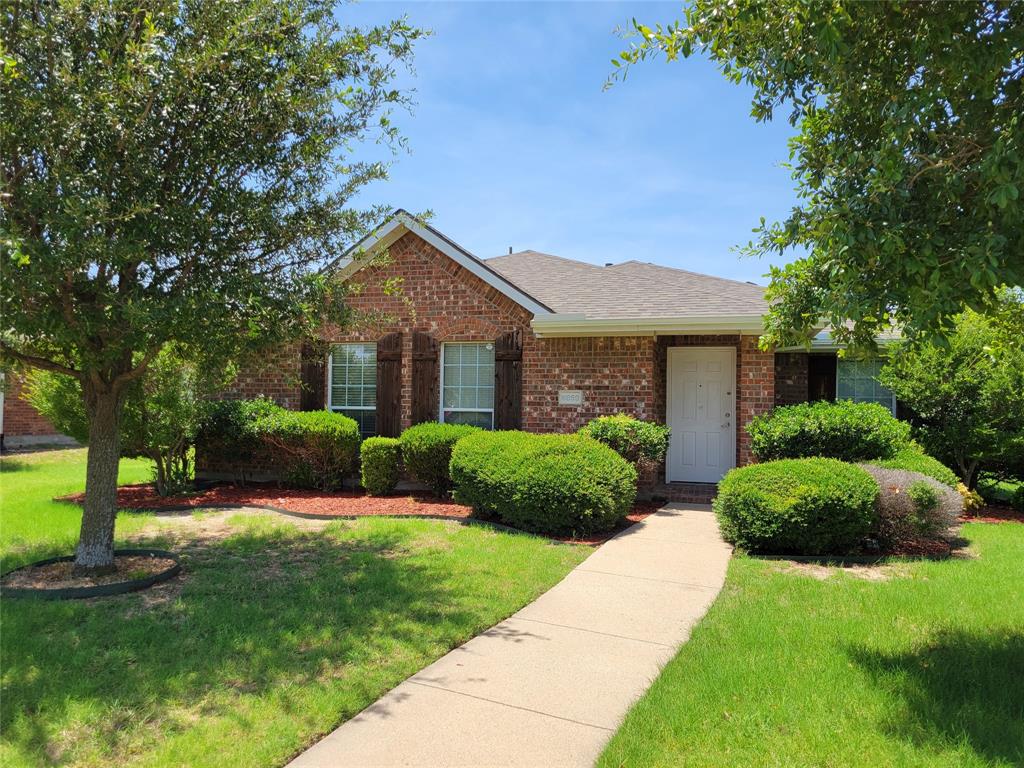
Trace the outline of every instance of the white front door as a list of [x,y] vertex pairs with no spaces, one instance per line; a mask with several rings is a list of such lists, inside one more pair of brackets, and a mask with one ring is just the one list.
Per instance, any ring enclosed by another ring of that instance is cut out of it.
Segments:
[[735,466],[735,433],[736,373],[734,348],[674,347],[668,349],[666,390],[667,422],[672,432],[666,463],[666,482],[717,482],[727,471]]

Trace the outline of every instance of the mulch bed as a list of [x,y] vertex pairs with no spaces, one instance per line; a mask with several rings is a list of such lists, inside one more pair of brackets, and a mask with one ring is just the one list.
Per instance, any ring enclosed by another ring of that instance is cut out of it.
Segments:
[[961,517],[962,522],[1004,523],[1011,522],[1024,523],[1024,512],[1018,511],[1009,506],[997,505],[988,505]]
[[115,571],[101,575],[79,576],[72,575],[73,562],[67,561],[27,567],[16,570],[6,575],[0,583],[4,588],[25,589],[59,589],[96,586],[143,579],[174,567],[176,563],[174,559],[139,555],[115,556]]
[[[255,483],[243,487],[229,484],[215,485],[201,492],[165,497],[156,495],[151,484],[126,485],[118,488],[118,505],[120,509],[153,511],[241,506],[268,507],[286,512],[328,518],[333,517],[398,516],[439,517],[458,519],[485,519],[473,515],[470,507],[424,494],[399,494],[383,497],[369,496],[362,492],[350,491],[329,492],[281,488],[274,484]],[[581,538],[549,537],[556,540],[587,544],[599,544],[658,510],[663,504],[655,502],[637,502],[622,525],[611,531]],[[81,504],[85,494],[74,494],[57,500]]]

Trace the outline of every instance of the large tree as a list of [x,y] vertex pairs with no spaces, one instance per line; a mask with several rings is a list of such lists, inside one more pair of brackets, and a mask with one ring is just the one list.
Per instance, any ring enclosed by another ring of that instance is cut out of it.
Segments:
[[76,567],[79,571],[112,567],[120,420],[127,390],[168,343],[228,356],[295,338],[343,310],[337,287],[316,272],[317,265],[341,252],[380,212],[354,210],[348,201],[365,184],[386,175],[382,164],[354,161],[352,145],[368,138],[400,140],[387,115],[408,96],[393,87],[394,66],[408,60],[420,32],[401,20],[369,29],[347,27],[336,20],[333,0],[100,0],[91,3],[12,0],[3,6],[0,84],[0,269],[0,352],[11,360],[74,377],[80,386],[88,419],[87,485]]
[[670,60],[702,53],[718,64],[727,79],[753,87],[752,117],[766,122],[781,108],[798,131],[790,144],[791,167],[801,201],[784,222],[762,224],[747,252],[762,255],[792,250],[809,254],[772,273],[767,342],[800,342],[825,318],[841,341],[870,344],[875,333],[896,323],[909,335],[941,334],[965,307],[983,311],[991,306],[998,286],[1024,284],[1024,4],[1005,2],[849,2],[845,0],[782,0],[778,2],[699,0],[685,10],[685,20],[650,27],[634,20],[631,47],[615,59],[617,77],[635,62],[660,55]]

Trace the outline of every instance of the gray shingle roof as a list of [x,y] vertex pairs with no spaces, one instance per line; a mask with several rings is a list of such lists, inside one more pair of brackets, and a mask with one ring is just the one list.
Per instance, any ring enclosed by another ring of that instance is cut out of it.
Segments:
[[751,284],[638,261],[630,261],[603,267],[533,251],[524,251],[485,260],[489,267],[558,313],[583,314],[590,319],[704,317],[731,316],[762,316],[769,306],[764,298],[764,287]]

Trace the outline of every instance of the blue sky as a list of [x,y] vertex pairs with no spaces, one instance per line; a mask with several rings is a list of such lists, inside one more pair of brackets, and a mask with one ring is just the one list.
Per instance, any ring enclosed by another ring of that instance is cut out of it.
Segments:
[[434,226],[482,258],[528,248],[599,264],[637,259],[764,284],[765,261],[741,257],[732,247],[747,242],[761,215],[771,220],[784,216],[796,201],[788,171],[783,166],[792,129],[784,118],[762,125],[749,118],[749,89],[728,83],[707,60],[654,61],[634,67],[626,81],[602,91],[614,55],[626,45],[613,31],[634,17],[646,23],[681,17],[678,3],[413,3],[363,2],[338,11],[346,23],[362,25],[406,14],[412,23],[434,31],[418,48],[412,75],[402,75],[401,84],[415,88],[415,110],[395,115],[410,147],[395,158],[390,180],[364,190],[358,202],[380,202],[417,212],[432,209]]

